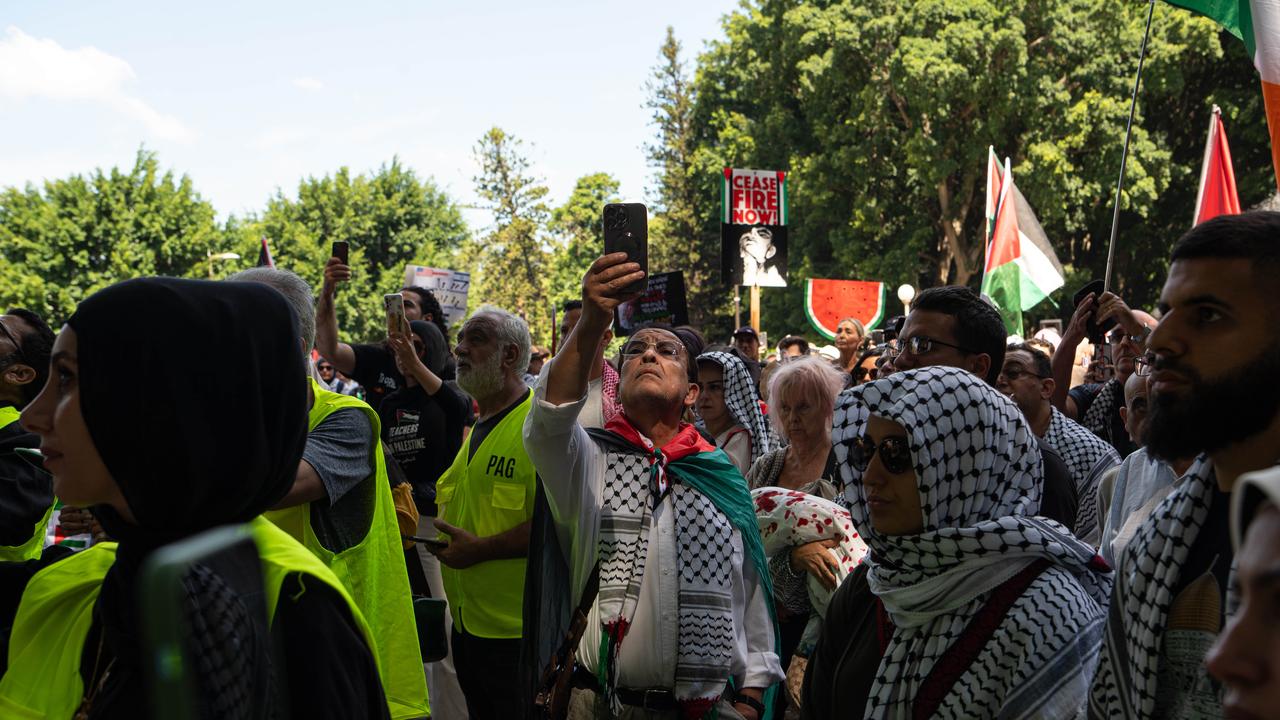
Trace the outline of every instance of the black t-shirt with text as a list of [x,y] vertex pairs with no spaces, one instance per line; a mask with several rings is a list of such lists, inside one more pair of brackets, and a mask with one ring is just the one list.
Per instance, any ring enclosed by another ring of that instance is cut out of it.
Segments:
[[382,402],[389,394],[405,386],[405,379],[396,366],[394,354],[385,344],[353,344],[351,347],[355,356],[355,366],[350,376],[365,388],[366,395],[365,400],[375,411],[379,409]]
[[438,478],[449,468],[461,446],[464,425],[470,414],[470,403],[463,395],[445,383],[434,395],[428,395],[421,386],[405,387],[389,394],[382,400],[379,410],[383,438],[413,488],[414,498],[420,513],[426,516],[435,516],[435,489]]

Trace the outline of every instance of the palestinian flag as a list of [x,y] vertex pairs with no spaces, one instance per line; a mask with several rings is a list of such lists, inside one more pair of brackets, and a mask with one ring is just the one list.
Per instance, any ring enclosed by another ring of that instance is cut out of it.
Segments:
[[1007,157],[1002,170],[993,150],[989,149],[987,193],[987,249],[981,291],[998,306],[1009,334],[1023,335],[1022,312],[1032,308],[1064,285],[1064,271],[1034,213],[1015,186]]
[[1165,0],[1170,4],[1187,9],[1210,18],[1221,25],[1225,30],[1243,41],[1260,75],[1264,102],[1272,143],[1272,158],[1278,186],[1280,188],[1280,0]]
[[269,248],[268,239],[262,235],[260,249],[257,266],[261,267],[266,266],[274,269],[275,265]]

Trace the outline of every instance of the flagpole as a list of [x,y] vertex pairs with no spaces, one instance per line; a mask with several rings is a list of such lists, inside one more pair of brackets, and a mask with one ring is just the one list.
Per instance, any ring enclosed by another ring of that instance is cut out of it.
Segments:
[[1104,278],[1104,292],[1109,292],[1113,269],[1120,208],[1120,201],[1132,131],[1141,78],[1153,17],[1156,0],[1151,0],[1142,43],[1126,129],[1119,174],[1116,188],[1115,201],[1106,268]]

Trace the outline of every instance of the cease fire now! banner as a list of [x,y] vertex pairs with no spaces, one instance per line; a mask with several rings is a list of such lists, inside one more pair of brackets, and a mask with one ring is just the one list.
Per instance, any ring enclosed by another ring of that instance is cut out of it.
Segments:
[[786,286],[787,262],[787,226],[786,173],[781,171],[725,168],[722,185],[722,275],[726,284],[773,287]]

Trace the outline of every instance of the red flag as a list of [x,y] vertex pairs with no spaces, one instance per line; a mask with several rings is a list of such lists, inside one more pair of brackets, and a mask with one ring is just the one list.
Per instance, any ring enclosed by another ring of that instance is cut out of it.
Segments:
[[270,267],[274,269],[275,265],[270,251],[267,238],[264,235],[261,239],[261,244],[259,256],[257,264],[259,267],[264,266]]
[[1219,215],[1237,214],[1241,212],[1234,175],[1233,167],[1220,109],[1216,104],[1213,109],[1203,163],[1194,217],[1194,226]]

